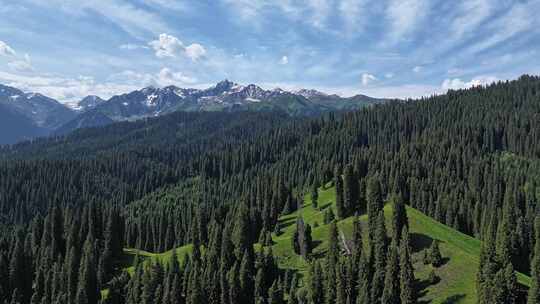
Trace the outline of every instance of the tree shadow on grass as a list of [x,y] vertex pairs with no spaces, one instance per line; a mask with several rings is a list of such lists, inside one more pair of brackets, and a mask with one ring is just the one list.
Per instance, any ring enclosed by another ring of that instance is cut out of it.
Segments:
[[430,237],[424,234],[414,233],[410,233],[410,236],[413,253],[419,252],[430,247],[433,241],[434,240]]
[[319,205],[318,208],[319,211],[324,211],[325,209],[330,207],[332,203],[333,202],[327,202],[327,203]]
[[[424,297],[427,293],[427,288],[431,285],[433,284],[427,280],[416,280],[415,287],[416,285],[416,290],[417,298],[420,299],[420,298]],[[420,300],[417,302],[420,303],[429,303],[432,301],[424,300],[420,301]]]
[[[115,260],[114,267],[121,268],[126,268],[134,265],[136,256],[137,256],[137,252],[136,250],[131,252],[125,251],[123,253],[121,259],[120,259],[116,261]],[[141,263],[150,257],[148,257],[143,255],[139,255],[139,262]]]
[[467,296],[464,294],[457,294],[448,297],[440,303],[443,304],[453,304],[458,303]]
[[289,219],[282,221],[279,222],[280,228],[283,229],[284,229],[295,224],[296,222],[296,218],[292,219]]

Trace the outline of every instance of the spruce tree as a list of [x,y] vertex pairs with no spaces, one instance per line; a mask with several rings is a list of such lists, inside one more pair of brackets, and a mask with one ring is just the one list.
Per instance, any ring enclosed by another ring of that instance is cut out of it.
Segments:
[[437,240],[433,240],[430,248],[429,259],[430,263],[435,267],[438,267],[442,265],[443,259],[442,261],[442,256],[440,252],[439,245],[439,241]]
[[392,304],[400,302],[400,280],[399,257],[398,253],[397,240],[393,240],[389,248],[387,261],[386,266],[386,271],[384,284],[384,288],[381,300],[381,303],[386,304]]
[[371,243],[371,259],[373,266],[373,272],[374,270],[373,279],[371,285],[371,299],[372,303],[379,303],[383,293],[386,268],[387,246],[387,239],[384,214],[382,210],[380,210],[376,220],[375,234]]
[[358,283],[356,291],[356,304],[371,304],[371,280],[372,276],[369,261],[363,256],[362,256],[359,269],[358,270]]
[[352,165],[348,164],[345,168],[343,174],[343,196],[345,213],[344,216],[346,217],[350,215],[359,210],[359,182]]
[[367,189],[367,202],[368,224],[368,234],[370,242],[373,240],[375,233],[377,218],[379,214],[383,207],[383,201],[379,181],[375,178],[370,178]]
[[334,182],[336,194],[336,200],[335,198],[336,203],[337,217],[342,218],[346,217],[346,208],[344,202],[343,184],[343,180],[341,176],[337,170],[336,169],[336,174],[334,178]]
[[392,239],[398,240],[398,246],[400,240],[403,227],[408,227],[408,220],[406,210],[402,197],[398,194],[394,194],[392,198],[393,211],[392,216],[392,227],[391,235]]
[[416,302],[414,286],[415,277],[414,276],[414,269],[412,264],[411,255],[410,243],[408,229],[407,227],[404,227],[402,232],[399,251],[400,259],[400,296],[401,304],[412,304]]
[[318,191],[318,183],[314,183],[311,188],[311,194],[312,206],[314,209],[318,209],[319,208],[318,199],[319,198]]
[[347,280],[345,276],[345,272],[342,263],[339,263],[336,267],[335,271],[336,283],[335,287],[336,291],[336,293],[335,304],[347,304]]
[[528,292],[528,304],[536,304],[540,303],[540,216],[536,216],[534,223],[535,240],[534,247],[534,253],[531,265],[531,285]]
[[84,251],[79,270],[79,274],[77,294],[76,298],[78,303],[97,304],[100,297],[96,269],[94,246],[93,247],[94,240],[90,232],[85,242],[84,247]]
[[240,268],[239,277],[242,299],[242,303],[249,303],[253,298],[253,292],[254,284],[253,280],[254,268],[253,255],[252,257],[251,251],[246,250],[243,257]]
[[310,303],[316,304],[320,304],[324,303],[324,281],[322,268],[319,261],[315,261],[310,268],[309,293]]

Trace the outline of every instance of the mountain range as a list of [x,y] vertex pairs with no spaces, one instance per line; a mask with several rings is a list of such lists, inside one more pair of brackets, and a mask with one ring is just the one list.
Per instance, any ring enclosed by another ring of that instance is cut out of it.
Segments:
[[331,111],[355,110],[373,104],[383,102],[387,100],[360,95],[349,97],[328,94],[315,90],[286,91],[278,88],[270,90],[266,90],[254,84],[242,85],[225,80],[207,89],[179,88],[173,85],[162,88],[149,87],[125,94],[117,95],[105,100],[97,96],[88,96],[74,105],[68,106],[41,94],[35,93],[27,93],[12,87],[0,85],[0,144],[8,144],[41,136],[66,134],[78,128],[102,126],[119,121],[132,121],[147,117],[154,117],[177,111],[280,111],[293,116],[312,116]]

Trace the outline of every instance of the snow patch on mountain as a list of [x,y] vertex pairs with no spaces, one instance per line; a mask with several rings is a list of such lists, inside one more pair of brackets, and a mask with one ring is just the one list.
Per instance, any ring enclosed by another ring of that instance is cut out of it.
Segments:
[[155,107],[156,105],[156,100],[157,100],[159,96],[155,94],[150,94],[152,95],[148,95],[146,101],[146,105],[150,107]]

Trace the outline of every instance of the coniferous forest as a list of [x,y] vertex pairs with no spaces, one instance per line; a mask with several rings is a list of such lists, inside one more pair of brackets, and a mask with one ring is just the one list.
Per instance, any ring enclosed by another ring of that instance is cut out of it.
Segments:
[[[0,148],[0,304],[61,304],[65,303],[164,304],[291,304],[530,303],[540,303],[540,77],[525,75],[515,80],[414,100],[395,100],[356,111],[328,113],[316,118],[289,117],[285,112],[188,113],[176,112],[165,116],[78,130],[64,137],[52,137]],[[419,228],[436,233],[445,229],[475,245],[465,249],[478,254],[468,258],[450,254],[448,240],[429,238],[418,230],[420,218],[427,224]],[[460,282],[449,269],[459,259],[473,263],[473,282],[454,294],[449,286]],[[450,293],[441,298],[433,295],[444,288]]]

